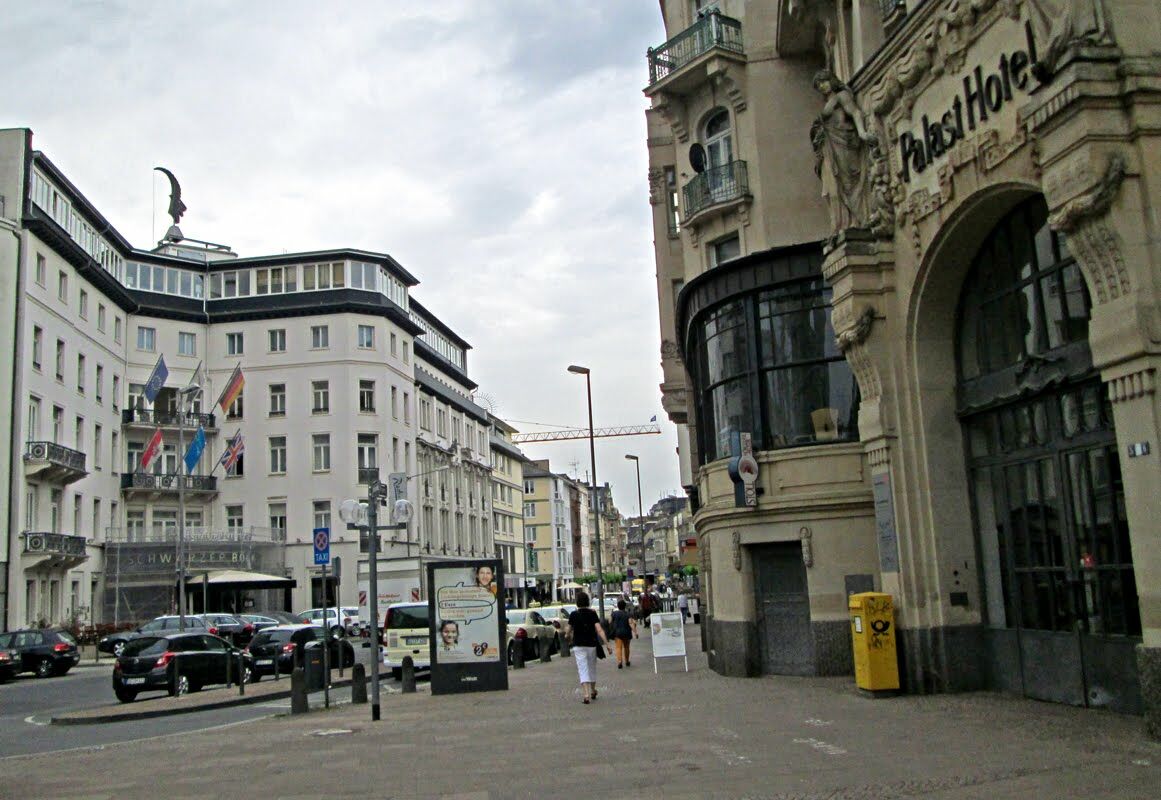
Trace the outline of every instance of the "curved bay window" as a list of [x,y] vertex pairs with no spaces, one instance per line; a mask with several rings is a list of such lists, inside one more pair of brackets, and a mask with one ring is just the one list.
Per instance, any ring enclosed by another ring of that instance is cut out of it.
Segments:
[[1087,339],[1090,302],[1083,278],[1062,236],[1048,229],[1046,202],[1038,196],[1018,206],[997,225],[981,246],[961,293],[958,337],[960,414],[966,438],[987,623],[995,635],[994,648],[1012,647],[1010,655],[1022,664],[1023,693],[1044,699],[1131,709],[1136,703],[1123,676],[1132,672],[1132,642],[1142,633],[1111,404],[1092,362]]
[[[763,450],[858,440],[857,418],[858,394],[854,377],[837,347],[831,323],[831,292],[818,272],[818,258],[796,259],[779,265],[764,254],[732,262],[723,276],[708,275],[690,285],[683,310],[694,317],[686,328],[687,358],[695,386],[701,464],[732,456],[731,435],[741,432],[751,432],[755,449]],[[728,288],[755,284],[747,277],[784,278],[780,283],[766,282],[752,290],[722,299]]]

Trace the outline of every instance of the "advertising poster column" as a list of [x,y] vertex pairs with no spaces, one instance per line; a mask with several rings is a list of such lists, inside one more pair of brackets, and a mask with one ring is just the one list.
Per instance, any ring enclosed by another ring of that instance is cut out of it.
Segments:
[[431,683],[432,694],[508,689],[508,674],[503,645],[506,623],[497,599],[497,586],[503,585],[502,562],[496,558],[428,563]]

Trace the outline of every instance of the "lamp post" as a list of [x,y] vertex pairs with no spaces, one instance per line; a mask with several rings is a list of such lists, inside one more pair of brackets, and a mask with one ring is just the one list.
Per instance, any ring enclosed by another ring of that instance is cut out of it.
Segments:
[[643,508],[641,490],[639,456],[631,454],[626,454],[624,459],[631,460],[635,463],[636,469],[637,489],[639,509],[638,525],[641,530],[643,540],[644,527],[643,514]]
[[[185,631],[187,611],[186,582],[185,523],[185,504],[184,499],[186,476],[184,467],[184,424],[187,399],[191,401],[201,392],[200,386],[192,385],[179,389],[177,414],[178,430],[178,448],[177,452],[179,460],[177,467],[178,511],[178,521],[176,551],[179,599],[179,631]],[[203,613],[208,613],[208,608],[203,608]]]
[[599,616],[603,623],[605,617],[602,553],[601,548],[599,499],[596,489],[597,485],[597,476],[595,460],[595,445],[592,408],[590,371],[587,367],[571,365],[567,367],[569,373],[584,375],[586,380],[586,390],[588,411],[590,454],[592,478],[592,506],[594,510],[594,533],[595,537]]

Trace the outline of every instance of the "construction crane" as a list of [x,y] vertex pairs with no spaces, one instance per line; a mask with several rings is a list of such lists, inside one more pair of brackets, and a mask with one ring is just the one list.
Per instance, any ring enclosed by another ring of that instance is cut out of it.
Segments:
[[[583,429],[570,429],[529,433],[519,433],[513,434],[512,439],[515,444],[581,439],[589,439],[589,431],[587,427]],[[643,425],[614,427],[593,429],[593,438],[602,438],[654,434],[661,434],[660,426],[655,422]]]

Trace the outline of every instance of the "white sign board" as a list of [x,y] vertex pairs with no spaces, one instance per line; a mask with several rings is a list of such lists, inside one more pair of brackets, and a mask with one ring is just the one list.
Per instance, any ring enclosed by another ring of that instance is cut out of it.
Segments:
[[688,663],[685,642],[683,618],[680,612],[653,612],[650,616],[650,629],[651,633],[655,673],[657,669],[657,659],[665,657],[680,657],[684,659],[686,671],[688,671]]

